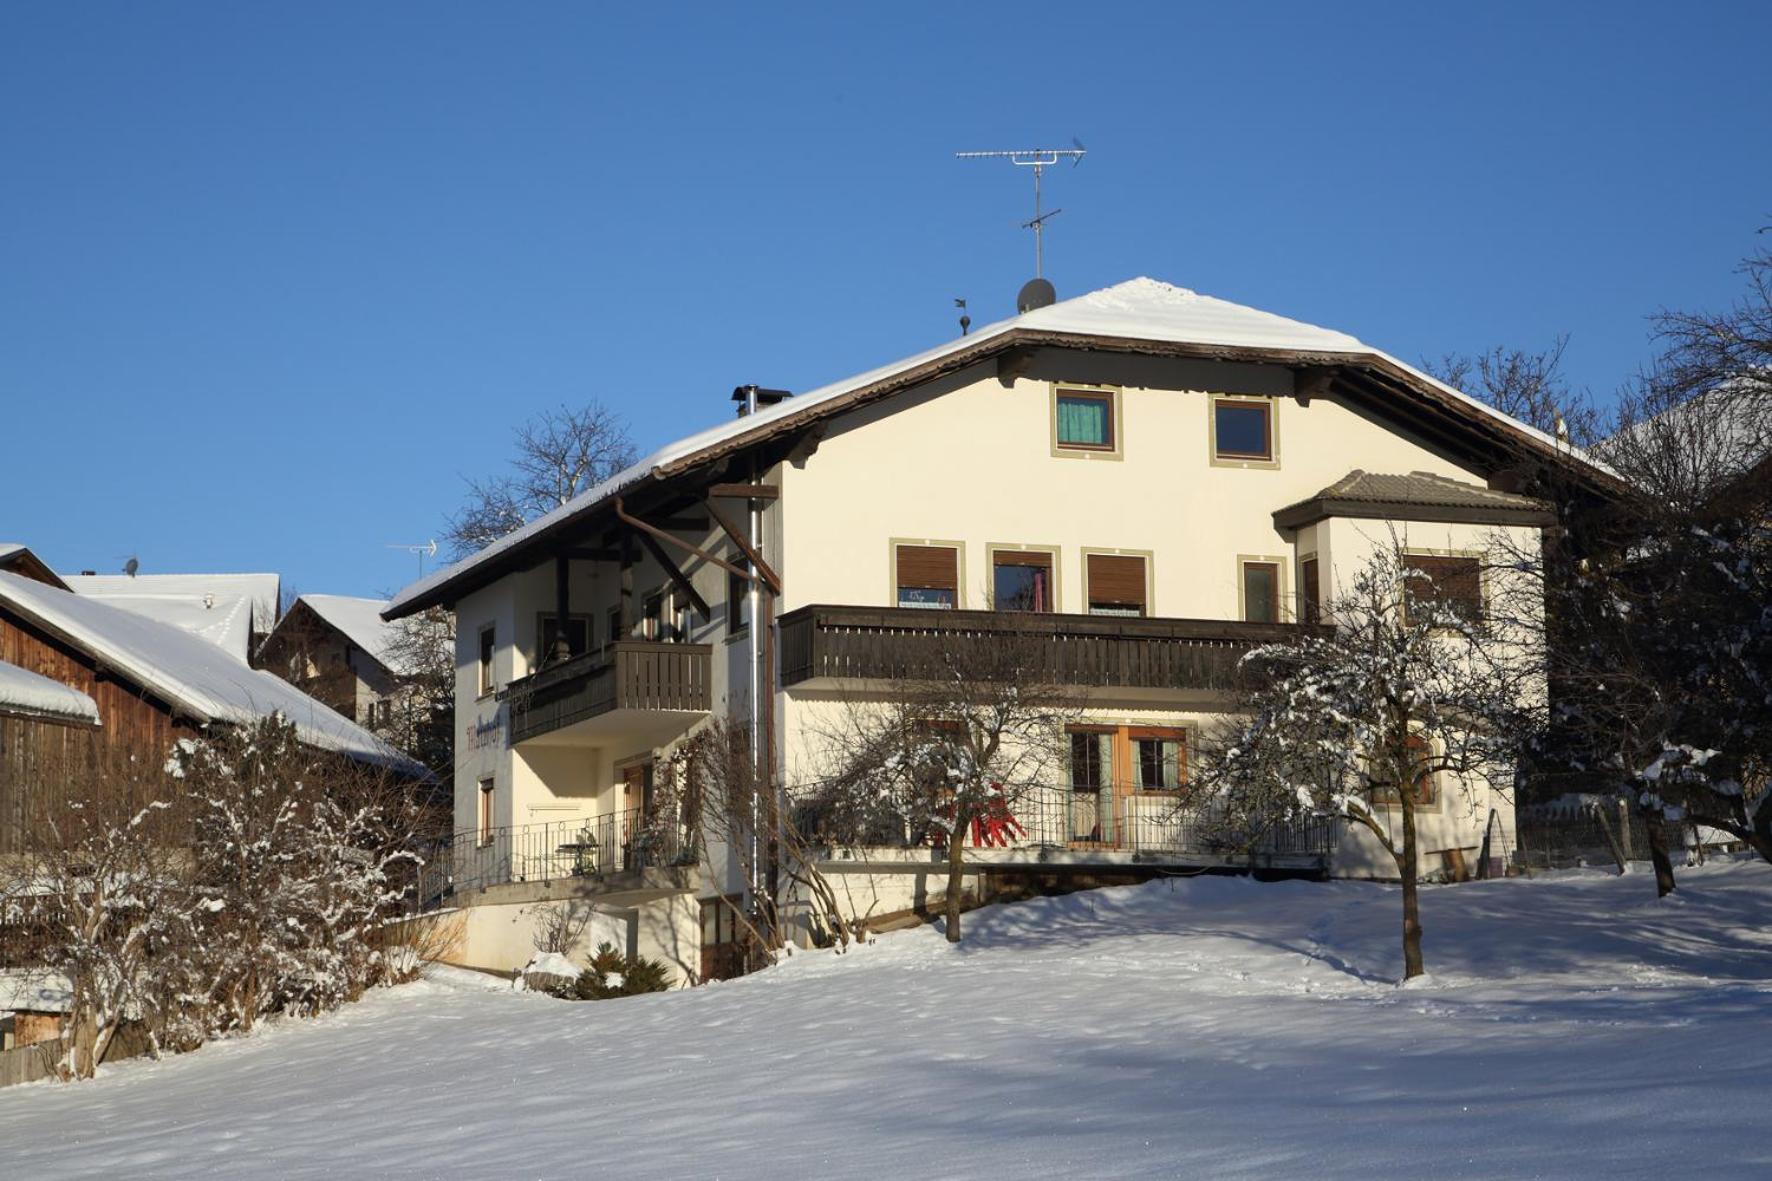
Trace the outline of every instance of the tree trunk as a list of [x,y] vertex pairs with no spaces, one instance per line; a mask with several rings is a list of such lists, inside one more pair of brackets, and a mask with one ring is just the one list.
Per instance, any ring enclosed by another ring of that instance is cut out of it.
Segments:
[[1406,797],[1409,787],[1399,790],[1403,831],[1402,854],[1399,866],[1401,872],[1403,913],[1403,946],[1405,965],[1404,980],[1425,975],[1421,944],[1422,929],[1419,910],[1416,830],[1413,803]]
[[1651,857],[1659,897],[1665,897],[1676,889],[1673,866],[1669,852],[1663,818],[1659,809],[1645,809],[1645,818]]
[[948,876],[945,901],[946,940],[951,943],[958,943],[961,939],[961,914],[964,859],[964,831],[957,816],[955,830],[950,836],[948,844]]

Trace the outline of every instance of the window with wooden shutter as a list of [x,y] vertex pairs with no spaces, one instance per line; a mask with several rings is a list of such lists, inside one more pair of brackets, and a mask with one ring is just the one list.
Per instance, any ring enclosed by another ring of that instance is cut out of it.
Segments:
[[901,607],[951,609],[958,606],[958,550],[947,546],[898,545],[896,549],[895,570],[897,604]]
[[1055,595],[1053,579],[1053,557],[1051,553],[1039,551],[997,550],[992,553],[992,606],[995,610],[1049,612],[1055,610]]
[[1147,591],[1146,560],[1142,556],[1087,554],[1086,569],[1088,608],[1090,614],[1129,616],[1147,615]]
[[1403,559],[1405,623],[1410,621],[1409,607],[1413,603],[1436,603],[1467,620],[1475,621],[1482,616],[1482,597],[1479,559],[1475,557],[1451,556],[1405,555]]

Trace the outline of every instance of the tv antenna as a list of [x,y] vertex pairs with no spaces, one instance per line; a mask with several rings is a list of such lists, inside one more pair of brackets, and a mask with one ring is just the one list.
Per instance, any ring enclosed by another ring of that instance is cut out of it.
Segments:
[[401,550],[416,555],[418,563],[419,578],[424,576],[424,561],[427,556],[434,557],[438,550],[438,543],[434,538],[425,543],[421,544],[403,544],[395,543],[387,545],[387,548]]
[[1034,230],[1036,249],[1036,278],[1043,278],[1043,230],[1046,221],[1060,213],[1063,209],[1043,210],[1042,178],[1044,169],[1069,158],[1074,168],[1087,153],[1081,142],[1073,137],[1073,149],[1029,149],[956,152],[957,159],[1006,159],[1016,166],[1032,168],[1034,181],[1035,215],[1032,220],[1022,223],[1022,228]]

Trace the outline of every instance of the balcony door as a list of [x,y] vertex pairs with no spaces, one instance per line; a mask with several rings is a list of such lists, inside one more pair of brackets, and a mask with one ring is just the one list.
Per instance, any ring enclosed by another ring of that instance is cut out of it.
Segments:
[[647,761],[630,765],[622,770],[623,793],[620,820],[620,835],[623,869],[638,869],[646,864],[645,833],[653,808],[653,762]]
[[1157,844],[1173,835],[1180,820],[1175,809],[1186,777],[1186,733],[1172,727],[1080,726],[1071,728],[1066,841],[1070,847],[1084,849],[1132,849]]

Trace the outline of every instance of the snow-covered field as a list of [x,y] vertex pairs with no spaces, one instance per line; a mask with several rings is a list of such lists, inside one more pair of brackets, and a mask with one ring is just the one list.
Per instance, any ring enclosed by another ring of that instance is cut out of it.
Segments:
[[1646,873],[1620,879],[1596,871],[1429,890],[1424,899],[1430,983],[1399,990],[1396,895],[1390,888],[1196,878],[979,911],[958,950],[928,929],[892,935],[847,956],[810,955],[741,981],[685,992],[597,1003],[556,1002],[457,971],[372,997],[323,1022],[285,1026],[169,1061],[120,1064],[86,1086],[40,1084],[0,1091],[0,1176],[531,1177],[1580,1177],[1772,1177],[1772,868],[1726,863],[1684,873],[1678,896],[1658,903]]

